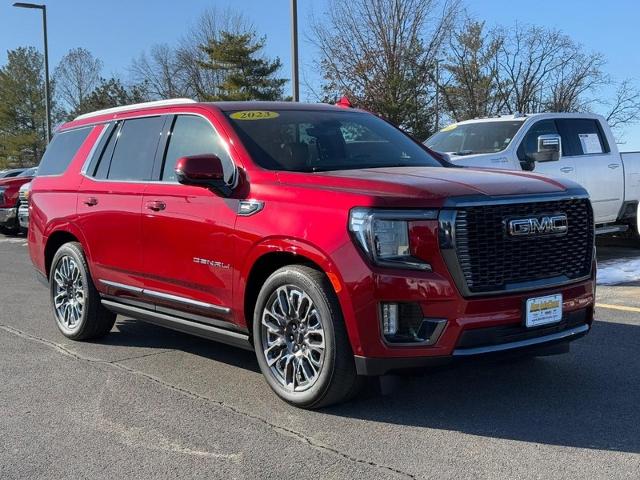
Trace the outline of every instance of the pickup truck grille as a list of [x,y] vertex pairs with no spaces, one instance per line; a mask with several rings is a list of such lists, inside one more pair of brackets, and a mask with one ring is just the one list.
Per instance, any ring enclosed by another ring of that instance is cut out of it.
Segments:
[[[512,290],[521,290],[554,284],[564,283],[586,277],[590,274],[593,260],[594,237],[593,214],[588,199],[580,198],[555,201],[471,206],[458,209],[455,222],[455,244],[462,281],[470,294],[496,293]],[[568,231],[563,235],[543,234],[521,236],[511,236],[507,231],[507,224],[510,219],[530,218],[556,214],[566,214],[568,222]]]

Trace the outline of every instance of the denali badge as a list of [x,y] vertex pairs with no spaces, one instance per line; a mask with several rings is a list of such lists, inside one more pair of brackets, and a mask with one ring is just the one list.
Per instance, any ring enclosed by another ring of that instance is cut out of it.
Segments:
[[568,230],[568,220],[566,214],[557,214],[559,215],[534,217],[530,218],[518,219],[509,220],[507,224],[508,233],[512,236],[526,236],[552,234],[566,234]]
[[228,269],[232,268],[231,267],[230,265],[222,262],[207,259],[198,257],[193,257],[193,262],[199,264],[205,265],[217,268]]

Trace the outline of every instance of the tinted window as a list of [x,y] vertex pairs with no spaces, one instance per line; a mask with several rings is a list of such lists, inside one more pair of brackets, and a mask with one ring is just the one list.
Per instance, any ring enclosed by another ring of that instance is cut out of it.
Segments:
[[69,131],[57,133],[47,147],[40,164],[39,171],[39,175],[58,175],[64,172],[82,144],[85,140],[93,127],[87,127]]
[[165,118],[160,116],[138,119],[126,120],[118,132],[116,141],[107,176],[108,179],[121,180],[151,180],[152,172],[156,150]]
[[563,145],[563,154],[569,156],[589,154],[605,153],[609,151],[608,146],[597,121],[592,119],[562,119],[557,121]]
[[222,141],[209,122],[202,117],[190,115],[179,115],[175,119],[166,153],[162,177],[162,181],[176,181],[175,170],[175,165],[178,159],[185,156],[208,154],[215,154],[222,160],[226,181],[231,180],[233,172],[233,165]]
[[[528,131],[518,149],[518,157],[520,161],[524,161],[537,152],[538,144],[538,138],[540,135],[551,134],[559,134],[554,120],[543,120],[534,124]],[[563,151],[565,149],[563,141]]]
[[435,151],[450,153],[454,155],[464,155],[500,152],[507,147],[523,124],[523,121],[503,121],[481,122],[449,125],[428,139],[425,144]]
[[255,111],[226,112],[227,116],[254,160],[264,168],[275,170],[302,171],[315,171],[403,166],[443,166],[427,150],[397,129],[374,115],[352,111],[314,110],[280,110],[267,112]]

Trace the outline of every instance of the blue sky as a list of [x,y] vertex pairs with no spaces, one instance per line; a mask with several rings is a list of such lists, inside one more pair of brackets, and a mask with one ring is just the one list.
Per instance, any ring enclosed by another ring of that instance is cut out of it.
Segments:
[[[223,8],[230,7],[243,12],[262,34],[267,36],[267,54],[281,57],[284,66],[283,75],[289,76],[290,37],[289,32],[289,0],[185,0],[179,1],[157,0],[112,0],[108,2],[85,0],[49,0],[48,5],[48,17],[50,62],[52,69],[68,49],[80,46],[86,48],[104,61],[104,75],[116,74],[126,79],[131,60],[155,43],[176,43],[189,26],[196,21],[202,11],[211,6]],[[638,52],[638,20],[640,16],[640,2],[636,0],[611,0],[607,2],[591,0],[466,0],[467,11],[478,18],[486,20],[488,25],[510,25],[516,22],[536,24],[559,28],[589,49],[602,52],[608,60],[607,71],[614,79],[635,78],[640,82],[640,56]],[[6,61],[6,50],[25,45],[32,45],[42,48],[40,11],[12,8],[12,1],[0,3],[0,65]],[[312,82],[316,77],[311,67],[315,49],[304,40],[311,14],[321,15],[328,0],[299,0],[300,57],[304,76]],[[640,150],[640,125],[627,128],[621,150]],[[303,100],[311,94],[303,88]]]

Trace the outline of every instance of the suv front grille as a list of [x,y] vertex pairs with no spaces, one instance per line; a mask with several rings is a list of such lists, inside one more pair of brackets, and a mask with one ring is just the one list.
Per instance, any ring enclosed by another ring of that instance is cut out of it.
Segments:
[[[549,284],[566,282],[586,277],[590,274],[592,266],[594,237],[593,214],[588,198],[580,198],[555,201],[471,206],[457,210],[455,225],[455,239],[457,258],[463,281],[470,294],[501,292],[536,286],[537,281],[550,280]],[[510,219],[534,217],[562,213],[567,216],[568,229],[565,235],[534,235],[523,237],[512,237],[507,232],[507,223]]]

